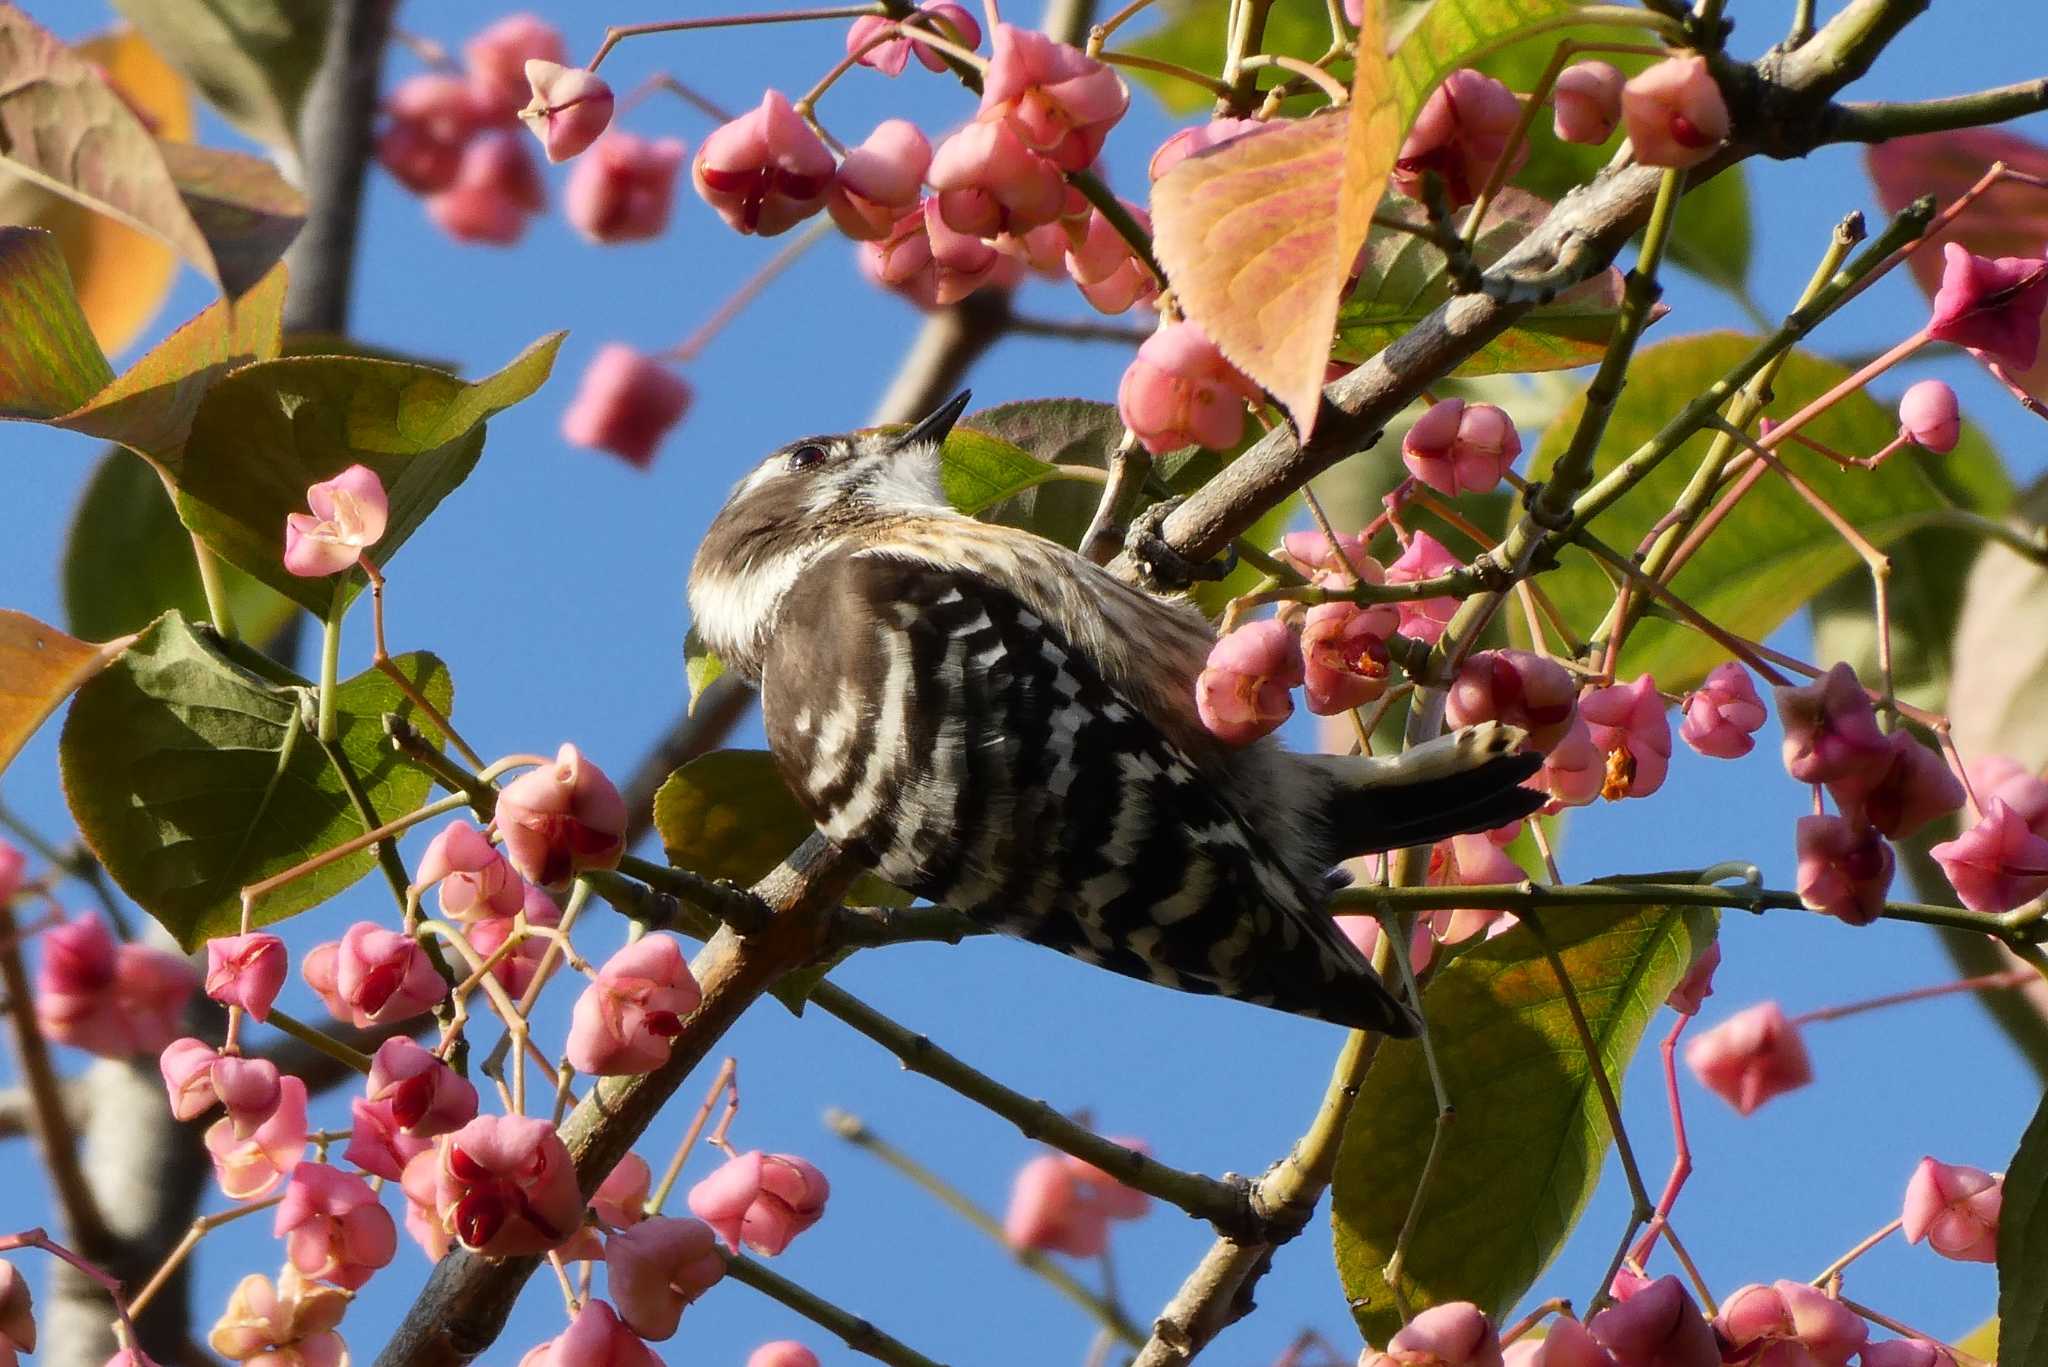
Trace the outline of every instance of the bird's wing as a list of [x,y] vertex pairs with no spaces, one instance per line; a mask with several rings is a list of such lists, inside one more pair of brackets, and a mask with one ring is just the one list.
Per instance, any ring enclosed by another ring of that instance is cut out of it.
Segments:
[[770,743],[785,778],[824,832],[901,887],[960,908],[995,929],[1032,939],[1121,972],[1185,990],[1220,993],[1354,1026],[1409,1032],[1412,1022],[1303,884],[1168,736],[1113,687],[1068,637],[993,578],[872,549],[840,551],[818,562],[786,602],[764,668],[763,707]]

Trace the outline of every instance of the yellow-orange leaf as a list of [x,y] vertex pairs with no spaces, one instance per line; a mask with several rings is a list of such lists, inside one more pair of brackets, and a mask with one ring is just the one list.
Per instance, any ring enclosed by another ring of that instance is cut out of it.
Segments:
[[129,637],[106,643],[82,642],[23,613],[0,609],[0,770],[4,770],[39,726],[71,693],[117,658],[135,638]]

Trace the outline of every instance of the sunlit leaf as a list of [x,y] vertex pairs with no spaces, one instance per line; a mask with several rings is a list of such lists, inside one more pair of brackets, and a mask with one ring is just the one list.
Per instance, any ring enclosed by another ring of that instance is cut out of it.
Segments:
[[[1406,1253],[1404,1291],[1411,1310],[1466,1299],[1497,1316],[1513,1307],[1555,1256],[1591,1197],[1612,1138],[1592,1074],[1551,967],[1527,928],[1518,928],[1461,954],[1440,970],[1425,991],[1424,1006],[1456,1122],[1447,1128],[1434,1186]],[[1369,1341],[1381,1344],[1402,1323],[1382,1274],[1407,1213],[1431,1142],[1437,1108],[1419,1043],[1393,1040],[1382,1045],[1350,1114],[1332,1188],[1332,1219],[1339,1272],[1359,1327]],[[1715,932],[1713,911],[1652,907],[1618,915],[1608,908],[1546,911],[1542,925],[1566,967],[1616,1092],[1649,1020]]]
[[[311,688],[259,655],[234,649],[173,613],[151,626],[117,662],[80,691],[64,727],[59,750],[65,791],[82,835],[117,884],[189,949],[240,926],[240,891],[367,830],[315,734]],[[439,744],[439,734],[389,677],[371,669],[337,687],[338,741],[382,821],[417,807],[429,792],[428,774],[399,757],[386,740],[382,716],[396,712]],[[326,900],[370,870],[375,854],[365,848],[268,894],[256,905],[256,923],[272,923]],[[453,697],[446,670],[431,655],[412,654],[395,661],[415,687],[447,716]]]
[[112,372],[77,301],[61,250],[54,235],[36,228],[0,227],[0,416],[41,420],[65,412],[86,401],[112,378]]
[[299,110],[319,64],[328,23],[328,0],[116,0],[117,7],[190,78],[209,102],[242,131],[276,150],[295,149]]
[[689,694],[688,712],[693,713],[705,690],[726,674],[726,666],[722,659],[704,643],[693,626],[687,633],[685,639],[686,678]]
[[941,451],[941,481],[948,503],[972,517],[1028,489],[1058,478],[1058,470],[1002,438],[961,424],[948,434]]
[[0,770],[4,770],[43,721],[71,694],[120,655],[129,643],[128,637],[100,644],[77,640],[22,613],[0,609]]
[[[1706,616],[1740,635],[1762,640],[1825,586],[1862,564],[1855,551],[1780,478],[1766,474],[1677,575],[1672,589]],[[2001,509],[2011,495],[2007,477],[1983,439],[1971,430],[1953,453],[1936,457],[1908,447],[1874,471],[1846,470],[1793,443],[1779,455],[1875,545],[1884,546],[1939,521],[1951,500],[1973,509]],[[1595,466],[1603,474],[1651,437],[1671,415],[1728,371],[1755,343],[1737,334],[1717,333],[1673,339],[1638,352],[1600,448]],[[1630,633],[1618,669],[1623,678],[1648,670],[1667,691],[1690,688],[1727,655],[1721,647],[1690,629],[1662,620],[1644,620]],[[1596,523],[1594,529],[1610,546],[1631,549],[1678,499],[1711,440],[1701,433],[1670,455]],[[1897,433],[1896,415],[1865,393],[1851,394],[1805,427],[1806,436],[1838,452],[1864,456],[1884,446]],[[1577,632],[1592,632],[1613,601],[1613,587],[1597,561],[1568,551],[1558,569],[1541,577],[1541,584]],[[1847,376],[1843,366],[1794,351],[1774,384],[1770,414],[1782,420]],[[1529,478],[1545,479],[1582,412],[1583,400],[1553,422],[1530,459]],[[1524,631],[1519,617],[1509,617],[1511,631]]]
[[[197,569],[191,536],[181,522],[156,470],[132,452],[117,447],[108,449],[86,483],[67,534],[61,573],[67,624],[74,633],[95,639],[141,630],[165,612],[175,610],[194,621],[210,617]],[[298,605],[227,564],[219,566],[227,603],[240,636],[259,645],[269,641],[299,612]]]
[[1954,1347],[1963,1352],[1987,1362],[1997,1362],[1999,1354],[1999,1320],[1994,1316],[1963,1337],[1954,1340]]
[[[1358,282],[1340,307],[1332,359],[1356,364],[1386,347],[1453,295],[1443,255],[1416,235],[1376,226],[1368,236]],[[1619,271],[1610,269],[1525,313],[1515,325],[1484,345],[1452,373],[1463,376],[1565,369],[1599,360],[1618,320],[1623,286]],[[1498,195],[1473,246],[1481,262],[1499,258],[1540,223],[1550,206],[1520,191],[1508,188]],[[1419,223],[1423,220],[1420,206],[1397,200],[1386,211]]]
[[1998,1235],[1999,1300],[1996,1326],[1998,1361],[2015,1366],[2035,1367],[2048,1352],[2048,1099],[2044,1099],[2026,1130],[2006,1172]]
[[[1207,0],[1175,0],[1154,6],[1162,21],[1132,41],[1118,41],[1116,46],[1153,59],[1208,72],[1219,71],[1224,57],[1229,5]],[[1325,0],[1276,0],[1267,8],[1260,47],[1263,52],[1314,62],[1330,48],[1332,36]],[[1215,97],[1203,88],[1171,74],[1140,68],[1122,68],[1119,74],[1152,90],[1166,110],[1180,116],[1212,107]],[[1300,113],[1299,108],[1286,108],[1284,113]]]
[[[788,856],[815,828],[781,778],[771,755],[761,750],[718,750],[696,758],[675,771],[657,792],[654,802],[654,823],[670,864],[708,878],[724,879],[742,887],[751,886]],[[849,905],[901,906],[911,901],[909,895],[865,873],[846,895]]]
[[[2048,763],[2048,719],[2041,704],[2048,685],[2048,569],[2000,543],[1987,543],[1976,557],[1955,599],[1953,664],[1948,699],[1955,742],[1965,756],[2006,755],[2031,769]],[[2029,488],[2014,505],[2015,524],[2030,532],[2048,521],[2048,478]]]
[[377,472],[390,497],[390,514],[385,535],[369,553],[381,566],[472,469],[482,450],[486,418],[533,393],[547,377],[562,334],[553,334],[533,344],[501,370],[472,384],[423,365],[344,357],[285,357],[243,367],[212,384],[201,401],[176,478],[181,519],[224,559],[322,616],[338,594],[351,596],[362,588],[359,574],[308,580],[288,573],[282,563],[285,518],[304,509],[306,488],[358,462]]

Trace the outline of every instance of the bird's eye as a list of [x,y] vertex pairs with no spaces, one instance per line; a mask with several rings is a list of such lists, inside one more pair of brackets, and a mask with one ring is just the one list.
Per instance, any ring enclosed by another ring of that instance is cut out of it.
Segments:
[[825,448],[816,444],[806,444],[796,448],[786,457],[788,469],[792,472],[800,472],[813,468],[823,462],[828,457]]

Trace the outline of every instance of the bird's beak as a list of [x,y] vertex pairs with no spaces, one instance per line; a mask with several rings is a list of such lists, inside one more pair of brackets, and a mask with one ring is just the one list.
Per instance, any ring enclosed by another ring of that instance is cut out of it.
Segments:
[[971,390],[962,390],[939,408],[919,421],[897,438],[897,449],[905,450],[923,443],[941,445],[967,407],[972,397]]

